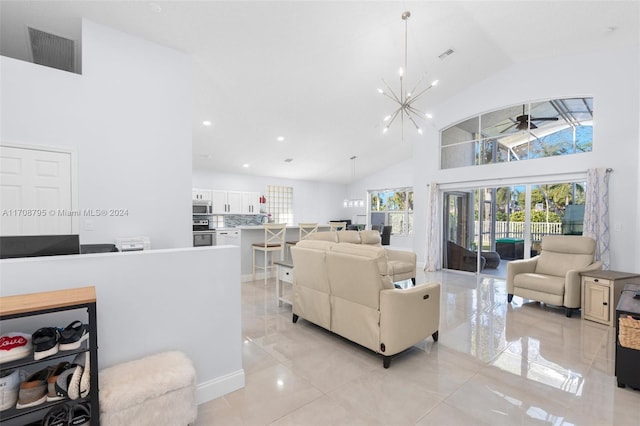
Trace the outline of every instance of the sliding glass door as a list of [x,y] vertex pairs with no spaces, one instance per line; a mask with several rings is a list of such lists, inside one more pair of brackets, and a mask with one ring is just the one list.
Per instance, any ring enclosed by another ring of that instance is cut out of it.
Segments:
[[581,235],[584,212],[585,182],[552,182],[494,187],[474,188],[444,192],[443,197],[444,212],[443,219],[443,268],[478,273],[486,275],[505,277],[507,262],[537,255],[540,251],[541,242],[543,235]]

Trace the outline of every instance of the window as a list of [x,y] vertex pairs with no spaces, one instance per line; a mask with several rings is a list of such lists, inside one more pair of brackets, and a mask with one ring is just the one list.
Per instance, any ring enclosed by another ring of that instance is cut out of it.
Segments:
[[267,214],[271,215],[270,220],[274,223],[293,225],[294,224],[293,213],[293,188],[291,187],[268,185],[267,188]]
[[593,98],[568,98],[551,100],[512,106],[470,118],[443,130],[441,134],[441,169],[460,167],[515,161],[561,155],[566,155],[592,151],[593,119]]
[[371,221],[371,225],[392,225],[392,235],[411,235],[413,232],[413,190],[409,188],[402,188],[400,189],[390,189],[374,191],[369,191]]

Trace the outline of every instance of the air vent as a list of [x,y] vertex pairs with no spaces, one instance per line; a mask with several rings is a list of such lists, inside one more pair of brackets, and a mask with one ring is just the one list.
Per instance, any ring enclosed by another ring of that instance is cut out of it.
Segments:
[[454,53],[454,50],[452,49],[448,49],[442,53],[438,56],[439,58],[439,59],[443,60]]
[[33,28],[28,27],[31,51],[34,63],[70,72],[76,72],[75,67],[75,41]]

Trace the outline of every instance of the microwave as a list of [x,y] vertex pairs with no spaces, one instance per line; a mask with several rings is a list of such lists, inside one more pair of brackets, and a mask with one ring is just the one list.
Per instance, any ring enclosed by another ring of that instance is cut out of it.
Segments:
[[192,214],[195,215],[211,215],[212,213],[212,206],[211,202],[199,202],[197,203],[193,203],[192,208]]

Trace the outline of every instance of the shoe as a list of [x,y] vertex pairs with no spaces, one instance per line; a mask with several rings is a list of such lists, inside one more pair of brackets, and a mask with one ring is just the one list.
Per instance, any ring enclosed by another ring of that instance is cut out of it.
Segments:
[[34,350],[34,360],[39,360],[55,354],[59,351],[59,340],[60,334],[58,329],[54,327],[45,327],[37,330],[32,336],[32,343]]
[[60,400],[61,399],[69,398],[69,390],[72,376],[76,370],[77,365],[73,364],[69,364],[66,369],[61,372],[58,376],[56,380],[54,385],[56,397]]
[[86,426],[90,425],[91,416],[90,412],[90,408],[88,404],[81,403],[74,406],[70,409],[68,426]]
[[15,370],[8,370],[0,371],[0,411],[15,407],[18,397],[20,385],[27,377],[26,371],[17,369]]
[[81,345],[89,336],[88,326],[79,321],[74,321],[60,332],[59,350],[72,350],[79,349]]
[[47,381],[47,391],[48,389],[47,398],[47,402],[51,402],[61,400],[65,397],[58,396],[56,392],[55,385],[58,378],[63,372],[69,368],[70,364],[69,362],[61,362],[54,367],[52,372]]
[[16,332],[13,332],[2,335],[0,338],[0,363],[4,363],[26,357],[30,355],[32,351],[32,340],[31,335]]
[[45,416],[42,421],[42,426],[66,426],[71,423],[69,423],[70,412],[69,407],[65,404],[58,406],[56,406],[49,410]]
[[68,395],[71,400],[75,400],[88,394],[90,382],[89,377],[89,355],[86,351],[76,356],[72,364],[75,365],[75,369],[71,377],[68,387]]
[[17,409],[27,408],[39,405],[45,402],[47,398],[47,380],[53,370],[51,366],[31,374],[25,381],[21,383],[19,391],[18,401],[16,405]]

